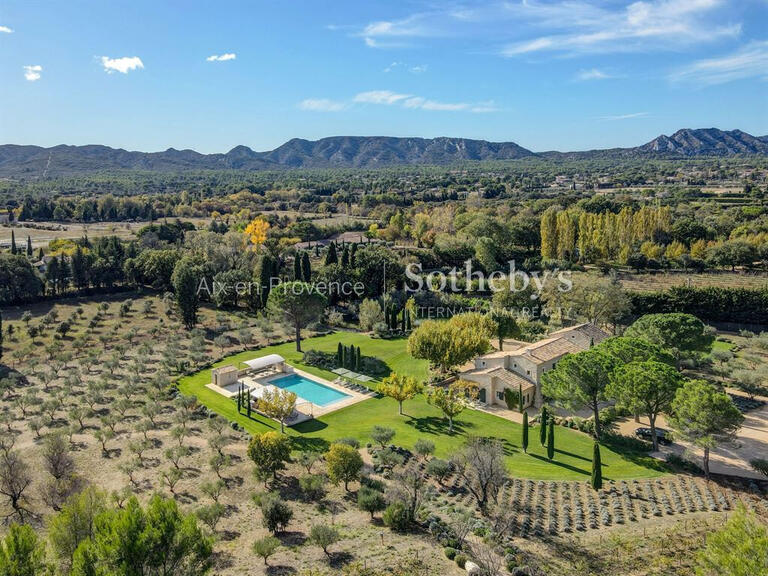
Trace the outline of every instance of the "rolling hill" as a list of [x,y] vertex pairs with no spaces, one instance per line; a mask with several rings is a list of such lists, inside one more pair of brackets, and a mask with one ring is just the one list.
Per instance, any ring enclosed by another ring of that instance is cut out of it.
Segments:
[[32,178],[116,170],[139,170],[172,172],[198,170],[252,170],[306,168],[375,168],[398,165],[443,165],[471,161],[507,160],[538,158],[553,160],[604,157],[620,158],[768,155],[768,137],[755,137],[740,130],[726,131],[711,129],[681,129],[670,136],[662,135],[639,147],[575,152],[549,152],[535,153],[514,143],[442,137],[433,139],[415,138],[340,136],[325,138],[315,141],[293,139],[271,151],[257,152],[245,146],[238,146],[226,153],[202,154],[192,150],[178,150],[171,148],[161,152],[138,152],[98,145],[75,146],[61,145],[49,148],[27,145],[0,145],[0,177]]

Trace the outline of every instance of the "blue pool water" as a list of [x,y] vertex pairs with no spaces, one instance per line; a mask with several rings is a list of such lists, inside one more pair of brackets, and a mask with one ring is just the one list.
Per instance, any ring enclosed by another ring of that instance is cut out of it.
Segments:
[[296,374],[286,376],[271,380],[268,383],[277,387],[293,392],[299,397],[320,406],[326,406],[349,397],[349,395]]

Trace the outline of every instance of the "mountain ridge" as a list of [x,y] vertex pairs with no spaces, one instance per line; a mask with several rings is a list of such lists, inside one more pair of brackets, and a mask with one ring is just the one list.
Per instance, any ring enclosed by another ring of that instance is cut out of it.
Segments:
[[0,145],[0,177],[33,177],[75,174],[107,170],[183,171],[190,170],[247,170],[317,168],[373,168],[403,165],[442,165],[471,161],[508,160],[535,158],[555,160],[600,157],[626,158],[661,157],[692,157],[750,155],[768,155],[768,136],[756,137],[740,130],[725,131],[714,128],[699,129],[681,129],[669,136],[663,134],[638,147],[566,152],[550,151],[535,153],[513,142],[494,142],[483,140],[447,137],[426,138],[367,136],[333,136],[313,141],[295,138],[270,151],[257,152],[241,144],[224,153],[203,154],[191,149],[170,148],[159,152],[132,151],[95,144],[82,146],[60,145],[47,148],[37,146],[8,144]]

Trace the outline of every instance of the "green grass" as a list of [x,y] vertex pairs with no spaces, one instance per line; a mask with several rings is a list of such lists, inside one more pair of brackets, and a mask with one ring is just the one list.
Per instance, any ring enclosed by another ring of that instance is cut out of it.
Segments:
[[719,340],[715,340],[712,345],[712,351],[717,350],[721,350],[730,351],[736,346],[732,343]]
[[[418,438],[427,438],[435,443],[437,457],[449,458],[463,444],[467,435],[492,436],[503,440],[509,469],[512,476],[548,480],[588,480],[591,473],[592,439],[586,435],[563,427],[555,427],[556,456],[551,462],[546,459],[546,448],[539,444],[538,428],[531,428],[528,454],[523,453],[520,443],[521,425],[477,410],[466,410],[456,419],[454,434],[448,434],[448,427],[439,410],[428,404],[422,395],[405,403],[403,416],[399,415],[396,402],[388,398],[378,398],[364,401],[289,429],[297,449],[325,450],[333,440],[346,437],[356,438],[363,444],[370,442],[370,430],[375,425],[387,426],[396,430],[395,443],[410,449]],[[406,340],[378,340],[359,334],[343,332],[304,341],[302,348],[335,351],[338,342],[360,345],[363,355],[375,356],[387,363],[393,371],[412,375],[423,379],[427,373],[426,362],[414,359],[406,353]],[[205,387],[211,380],[210,369],[180,379],[179,388],[183,393],[196,395],[201,403],[232,421],[236,421],[252,434],[279,429],[279,424],[254,414],[251,419],[237,412],[236,403]],[[604,478],[611,480],[652,477],[664,474],[663,464],[644,454],[624,451],[620,453],[603,445],[601,452]],[[327,379],[336,378],[332,373],[302,364],[301,353],[296,353],[294,344],[289,343],[231,356],[215,364],[219,366],[273,353],[279,354],[298,368]]]

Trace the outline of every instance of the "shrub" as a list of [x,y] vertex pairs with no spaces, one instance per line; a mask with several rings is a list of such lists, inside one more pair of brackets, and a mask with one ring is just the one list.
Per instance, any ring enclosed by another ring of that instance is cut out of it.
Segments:
[[372,489],[383,493],[386,489],[386,485],[382,481],[372,477],[368,476],[363,476],[360,480],[361,486],[367,487]]
[[274,534],[278,533],[283,531],[292,518],[293,512],[287,503],[283,502],[277,494],[271,493],[266,493],[257,498],[262,514],[262,525]]
[[467,559],[466,555],[462,554],[457,554],[454,559],[456,563],[459,568],[464,569],[467,561]]
[[426,468],[427,474],[435,478],[441,484],[450,473],[452,467],[450,462],[438,458],[434,458],[429,461]]
[[434,442],[424,439],[418,439],[415,443],[413,448],[415,453],[425,458],[433,454],[435,450],[435,446]]
[[363,466],[363,462],[362,458],[357,450],[347,445],[333,443],[326,455],[326,460],[329,476],[332,482],[336,484],[343,482],[346,491],[348,491],[348,483],[358,479]]
[[321,548],[326,555],[329,556],[328,547],[339,541],[340,537],[338,530],[334,527],[327,524],[316,524],[311,527],[309,535],[309,541]]
[[393,439],[395,435],[395,431],[390,428],[380,426],[376,425],[378,426],[374,426],[371,432],[371,438],[376,442],[383,448],[387,444]]
[[363,511],[369,512],[371,516],[372,520],[376,512],[380,512],[386,508],[386,501],[383,493],[368,486],[361,486],[357,498],[358,507]]
[[274,554],[277,549],[280,545],[280,541],[273,536],[267,536],[255,541],[253,545],[253,552],[264,559],[264,564],[267,565],[269,557]]
[[457,553],[456,549],[449,547],[445,547],[444,552],[445,556],[450,560],[454,560],[457,554]]
[[335,441],[335,443],[342,444],[349,446],[357,450],[360,448],[360,442],[356,439],[352,437],[343,437]]
[[320,474],[310,474],[299,478],[299,484],[302,491],[306,498],[311,501],[321,500],[325,493],[325,488],[326,478]]
[[411,524],[412,518],[408,508],[402,501],[395,501],[388,506],[384,512],[383,517],[384,524],[392,530],[398,532],[406,532]]

